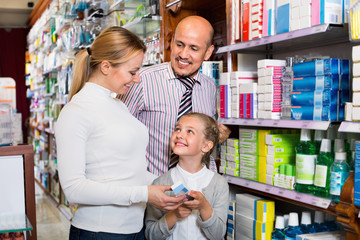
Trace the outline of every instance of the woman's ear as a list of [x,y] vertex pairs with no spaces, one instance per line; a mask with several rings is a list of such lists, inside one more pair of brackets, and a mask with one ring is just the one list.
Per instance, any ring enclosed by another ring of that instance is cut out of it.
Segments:
[[100,71],[105,75],[111,74],[110,73],[111,69],[111,65],[109,61],[104,60],[104,62],[103,60],[100,64]]
[[203,149],[202,147],[202,152],[205,153],[209,152],[213,147],[214,145],[215,144],[211,141],[206,141],[204,144]]

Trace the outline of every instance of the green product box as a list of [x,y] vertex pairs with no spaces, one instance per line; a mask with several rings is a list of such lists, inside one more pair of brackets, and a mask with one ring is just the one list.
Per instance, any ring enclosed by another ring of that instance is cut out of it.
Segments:
[[267,150],[268,155],[273,155],[277,157],[277,156],[286,155],[295,155],[295,146],[289,145],[284,145],[278,146],[268,145]]
[[287,145],[291,146],[291,145],[295,147],[299,142],[300,140],[300,136],[296,134],[267,134],[265,138],[265,143],[268,145],[272,145],[276,146],[283,145]]

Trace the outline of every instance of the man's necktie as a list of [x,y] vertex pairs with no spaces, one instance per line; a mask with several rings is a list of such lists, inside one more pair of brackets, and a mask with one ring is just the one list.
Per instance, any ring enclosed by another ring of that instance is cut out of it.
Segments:
[[180,82],[185,86],[186,90],[181,99],[181,100],[178,111],[177,121],[184,115],[192,111],[192,92],[195,82],[195,80],[189,77],[184,77],[186,78],[179,78]]
[[[178,111],[177,121],[184,115],[192,111],[192,92],[195,82],[195,80],[190,78],[191,77],[187,77],[185,78],[178,78],[181,83],[185,86],[186,90],[181,99]],[[176,165],[178,161],[178,156],[171,151],[171,154],[169,162],[169,169],[170,169]]]

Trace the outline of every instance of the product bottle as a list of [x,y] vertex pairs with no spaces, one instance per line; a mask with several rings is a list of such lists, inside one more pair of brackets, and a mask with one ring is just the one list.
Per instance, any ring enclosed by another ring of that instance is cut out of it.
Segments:
[[334,148],[333,157],[335,157],[335,153],[338,152],[345,152],[345,148],[344,141],[343,139],[335,139],[334,142]]
[[331,200],[335,202],[339,202],[342,188],[346,180],[349,176],[350,172],[350,168],[347,162],[346,161],[346,153],[344,152],[336,152],[335,155],[335,160],[331,167],[330,188],[330,196]]
[[329,228],[329,231],[333,231],[340,230],[340,226],[337,224],[336,220],[336,216],[328,213],[325,213],[325,223],[324,223],[328,230]]
[[304,211],[303,213],[302,211],[301,223],[300,228],[304,235],[305,234],[310,233],[314,233],[315,231],[315,229],[311,222],[311,213],[306,211]]
[[292,57],[287,57],[286,60],[286,66],[283,70],[282,77],[282,110],[281,114],[282,114],[281,118],[284,119],[291,119],[291,96],[293,80],[293,64],[294,58]]
[[287,228],[288,227],[289,219],[289,214],[284,214],[283,218],[284,216],[284,227]]
[[289,223],[287,229],[286,227],[284,231],[285,237],[285,239],[291,240],[295,240],[297,235],[303,234],[299,226],[298,213],[294,212],[291,212],[289,215]]
[[314,224],[315,232],[320,232],[329,231],[329,230],[325,224],[324,221],[324,213],[320,211],[315,211]]
[[314,144],[316,148],[316,154],[319,154],[320,150],[321,144],[322,139],[324,139],[325,132],[321,130],[315,130],[314,143]]
[[285,239],[284,230],[284,220],[283,216],[277,216],[276,218],[275,229],[272,233],[272,240],[283,240]]
[[315,146],[311,142],[311,137],[309,129],[301,129],[301,134],[300,143],[295,147],[296,153],[296,180],[295,189],[297,192],[308,193],[312,193],[313,183],[314,183],[315,167],[317,156],[315,152]]
[[313,194],[316,196],[328,198],[330,197],[330,182],[331,164],[332,166],[334,160],[333,159],[331,151],[331,141],[328,139],[323,139],[321,145],[320,153],[317,159],[315,170],[314,187],[314,189]]
[[350,167],[350,171],[354,171],[355,167],[355,149],[356,139],[352,138],[351,141],[350,148],[351,152],[350,150],[351,157],[350,164],[348,161],[348,163]]

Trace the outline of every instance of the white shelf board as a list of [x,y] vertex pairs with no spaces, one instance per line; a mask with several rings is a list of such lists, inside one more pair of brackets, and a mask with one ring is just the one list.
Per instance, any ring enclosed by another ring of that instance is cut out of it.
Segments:
[[219,123],[230,125],[256,126],[261,127],[265,127],[288,128],[310,129],[319,130],[327,130],[331,122],[327,121],[320,121],[292,120],[285,120],[263,119],[251,119],[229,118],[220,118]]
[[342,121],[338,130],[340,132],[347,132],[360,133],[360,122],[353,122],[343,121],[343,123]]
[[[246,52],[250,50],[259,51],[264,51],[266,45],[271,44],[281,43],[281,45],[276,47],[285,48],[294,46],[303,45],[308,48],[310,43],[310,45],[316,43],[315,38],[319,38],[320,43],[323,39],[334,40],[347,40],[346,37],[348,34],[346,28],[341,25],[321,24],[311,27],[297,30],[265,37],[243,42],[241,42],[225,46],[219,48],[216,54],[231,52],[235,53],[238,52]],[[283,42],[286,42],[291,45],[288,46]],[[305,38],[310,38],[306,42]],[[262,46],[264,48],[258,48]]]
[[295,191],[281,188],[262,183],[249,180],[237,177],[226,175],[222,175],[227,179],[228,183],[234,184],[235,185],[244,187],[262,192],[278,196],[287,199],[295,200],[296,201],[321,208],[326,209],[330,206],[331,200],[329,199],[314,196],[309,194],[299,193]]

